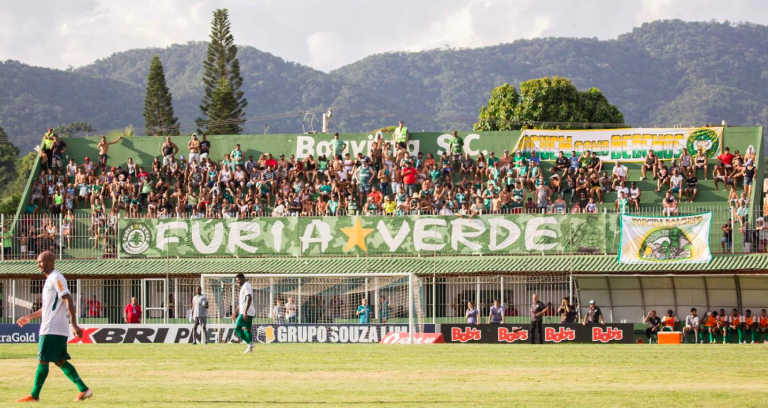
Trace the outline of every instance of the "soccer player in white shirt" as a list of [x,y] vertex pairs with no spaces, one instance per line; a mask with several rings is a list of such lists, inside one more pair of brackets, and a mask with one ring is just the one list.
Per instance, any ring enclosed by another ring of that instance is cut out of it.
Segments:
[[235,321],[235,335],[248,345],[245,353],[252,352],[254,348],[251,330],[253,319],[255,315],[255,307],[253,303],[253,290],[251,284],[246,280],[245,275],[241,273],[235,276],[237,283],[241,286],[239,296],[239,305],[235,309],[231,317]]
[[42,308],[31,314],[18,319],[17,324],[22,327],[34,319],[41,318],[38,351],[39,364],[36,373],[34,385],[30,395],[17,400],[17,402],[37,402],[44,383],[48,375],[50,362],[61,368],[63,372],[78,388],[79,392],[74,401],[81,401],[91,397],[92,393],[79,376],[75,368],[67,360],[71,359],[67,351],[67,344],[70,328],[73,335],[79,338],[83,336],[83,331],[77,324],[77,316],[74,302],[68,289],[66,280],[61,273],[54,268],[55,255],[48,250],[39,255],[37,262],[38,268],[46,277],[42,293]]

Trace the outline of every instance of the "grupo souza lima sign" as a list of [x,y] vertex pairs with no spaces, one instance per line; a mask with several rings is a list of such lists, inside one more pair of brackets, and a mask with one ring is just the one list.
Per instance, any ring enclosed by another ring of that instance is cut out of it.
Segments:
[[640,217],[625,215],[621,215],[621,244],[618,257],[619,263],[624,264],[685,263],[707,263],[711,261],[712,257],[709,246],[709,236],[711,220],[711,212],[698,215],[674,217]]
[[121,254],[130,257],[161,257],[165,256],[196,257],[207,255],[281,255],[410,254],[426,252],[470,254],[474,253],[581,252],[605,252],[607,236],[612,236],[615,223],[606,221],[610,216],[603,214],[541,215],[537,214],[520,214],[516,215],[485,215],[471,220],[454,216],[354,217],[294,217],[245,219],[120,219]]
[[378,343],[390,333],[408,333],[408,324],[388,325],[371,325],[357,324],[335,325],[308,325],[295,324],[291,325],[254,325],[255,341],[262,343]]
[[[555,324],[553,325],[544,325],[543,342],[556,344],[565,343],[633,343],[633,324],[582,325],[578,324]],[[501,325],[473,325],[441,324],[440,331],[443,335],[445,342],[454,343],[476,343],[513,344],[530,343],[530,324],[513,325],[509,324]]]
[[554,161],[561,150],[567,158],[571,156],[571,152],[575,150],[579,154],[585,151],[595,152],[602,161],[611,161],[642,162],[650,149],[662,159],[679,158],[686,149],[694,156],[701,148],[709,158],[713,157],[721,151],[723,127],[714,128],[641,128],[590,130],[524,130],[515,148],[529,155],[531,151],[537,151],[541,160]]

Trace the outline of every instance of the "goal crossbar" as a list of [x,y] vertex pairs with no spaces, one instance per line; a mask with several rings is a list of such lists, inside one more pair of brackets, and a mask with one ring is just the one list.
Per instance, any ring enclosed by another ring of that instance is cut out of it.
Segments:
[[[415,332],[423,331],[423,324],[425,309],[421,281],[417,275],[412,273],[394,272],[390,273],[320,273],[272,274],[244,273],[245,278],[250,281],[254,289],[254,302],[257,306],[257,317],[275,324],[290,323],[280,317],[286,312],[280,305],[290,298],[298,302],[298,320],[292,323],[308,324],[327,322],[328,318],[347,322],[355,320],[354,309],[359,299],[373,297],[373,302],[369,302],[373,316],[371,324],[392,323],[407,316],[409,336],[412,338]],[[234,281],[236,273],[227,274],[201,274],[201,289],[215,306],[219,318],[222,314],[221,311],[233,308],[236,302],[238,290]],[[334,302],[340,304],[332,306],[332,310],[320,320],[302,315],[311,301],[314,308],[318,304],[327,308]]]

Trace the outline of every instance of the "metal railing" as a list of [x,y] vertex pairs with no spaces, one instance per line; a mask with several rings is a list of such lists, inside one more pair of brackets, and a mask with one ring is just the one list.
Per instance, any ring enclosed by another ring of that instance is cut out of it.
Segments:
[[[0,222],[7,232],[3,233],[0,261],[11,260],[33,260],[43,251],[48,250],[56,254],[58,259],[116,259],[121,257],[119,249],[120,230],[119,215],[114,213],[96,217],[82,212],[64,214],[28,214],[17,217],[0,214]],[[677,215],[690,215],[712,212],[712,218],[709,239],[710,249],[713,254],[730,253],[765,253],[768,249],[768,223],[762,221],[762,209],[741,211],[737,208],[695,206],[681,207]],[[605,251],[597,254],[617,254],[620,244],[620,231],[617,212],[603,209],[601,213],[608,214]],[[540,208],[528,213],[523,209],[504,209],[494,212],[478,211],[479,215],[497,214],[501,215],[530,214],[553,215],[557,217],[569,217],[550,208]],[[660,207],[641,207],[628,214],[654,217],[665,216]],[[272,219],[299,216],[328,216],[316,213],[276,215],[269,213],[259,213],[259,217]],[[416,211],[405,215],[435,215],[458,216],[446,211]],[[165,219],[189,219],[202,218],[192,212],[165,217]],[[359,214],[365,216],[395,217],[399,216],[378,211]],[[502,253],[506,255],[542,255],[540,252],[517,251]],[[727,241],[723,229],[728,224],[732,231]],[[342,208],[334,216],[347,217],[348,212]],[[435,252],[433,256],[452,255],[447,251]],[[262,255],[237,253],[237,257],[250,256],[257,257]],[[286,236],[284,240],[299,240],[300,236]],[[234,214],[230,218],[252,219],[251,214],[247,217],[238,217]],[[421,251],[420,256],[430,256],[430,252]],[[577,248],[579,243],[573,243],[568,247]],[[569,251],[562,254],[576,253]],[[328,256],[344,256],[337,254]]]
[[[372,323],[402,323],[407,320],[408,296],[407,278],[395,277],[350,277],[341,282],[319,276],[315,278],[293,278],[288,276],[280,279],[260,278],[251,279],[263,284],[254,284],[254,301],[257,321],[264,323],[298,323],[301,315],[301,323],[358,322],[355,312],[362,298],[366,298],[372,307]],[[577,289],[573,280],[566,274],[456,276],[437,276],[424,274],[420,277],[419,300],[423,323],[462,323],[467,321],[466,314],[469,302],[473,302],[478,311],[479,321],[486,324],[493,301],[498,300],[503,309],[506,323],[521,323],[530,320],[528,312],[533,294],[538,294],[540,300],[553,309],[546,316],[547,321],[560,322],[557,310],[560,306],[563,298],[573,299],[572,304],[579,305],[576,299]],[[83,324],[124,324],[126,309],[134,297],[142,310],[141,323],[188,324],[195,290],[201,283],[201,277],[182,278],[114,279],[71,279],[66,283],[75,302],[78,321]],[[42,278],[0,279],[0,323],[10,323],[41,308],[41,295],[44,282]],[[238,290],[232,281],[205,291],[213,293],[209,297],[209,323],[231,323],[229,317],[237,300]],[[288,315],[295,315],[296,319],[287,319]]]

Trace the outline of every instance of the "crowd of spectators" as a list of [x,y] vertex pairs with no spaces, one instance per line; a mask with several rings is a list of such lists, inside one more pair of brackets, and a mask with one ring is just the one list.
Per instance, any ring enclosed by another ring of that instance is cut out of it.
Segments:
[[[698,172],[707,180],[710,163],[703,149],[694,157],[685,150],[679,160],[664,160],[650,150],[641,165],[641,176],[631,182],[628,168],[617,160],[609,170],[595,152],[560,152],[554,162],[542,162],[536,152],[508,151],[477,155],[463,154],[463,140],[454,130],[446,152],[409,154],[407,144],[410,134],[402,121],[389,139],[380,133],[372,141],[367,154],[350,155],[345,141],[336,133],[330,142],[332,154],[298,158],[282,153],[265,152],[255,156],[243,150],[238,143],[222,157],[211,157],[211,140],[193,133],[184,150],[167,137],[151,163],[137,163],[130,157],[126,163],[109,163],[109,147],[121,141],[102,138],[98,145],[98,161],[86,156],[81,164],[66,156],[67,144],[50,130],[45,134],[41,148],[42,172],[32,185],[30,199],[25,208],[27,214],[49,213],[64,216],[61,232],[52,221],[16,231],[17,239],[34,239],[38,248],[61,238],[66,246],[70,246],[75,210],[88,209],[91,215],[89,235],[96,247],[117,231],[118,216],[164,218],[176,217],[215,218],[300,215],[298,216],[440,214],[472,218],[480,214],[509,213],[597,213],[599,204],[606,203],[610,193],[616,193],[613,205],[617,212],[640,211],[643,193],[637,183],[653,176],[657,192],[663,192],[662,215],[677,216],[680,201],[694,202],[699,192]],[[750,146],[744,156],[727,148],[718,156],[711,175],[716,190],[729,188],[728,201],[741,231],[763,231],[767,224],[760,221],[750,228],[749,211],[750,190],[755,178],[755,150]]]
[[[609,175],[595,151],[561,153],[551,165],[541,162],[535,151],[525,154],[521,151],[471,155],[463,153],[463,139],[454,131],[447,152],[410,154],[406,147],[409,133],[402,122],[389,141],[380,134],[373,140],[367,153],[351,157],[343,140],[336,133],[330,143],[333,154],[299,158],[281,153],[263,153],[255,157],[236,145],[220,158],[210,157],[211,141],[193,133],[184,151],[169,138],[165,140],[152,163],[137,163],[130,159],[125,163],[108,165],[108,148],[119,141],[100,141],[98,163],[85,156],[84,163],[63,162],[62,155],[68,146],[55,135],[50,135],[50,148],[43,148],[45,169],[34,184],[27,210],[31,213],[46,209],[55,214],[81,208],[92,209],[95,229],[108,227],[110,217],[122,212],[131,217],[251,217],[265,215],[439,214],[472,217],[479,214],[508,212],[595,213],[610,193],[616,192],[615,207],[620,213],[640,209],[642,193],[636,181],[629,182],[629,169],[619,161],[614,164]],[[663,215],[676,215],[679,201],[693,202],[698,194],[697,170],[702,169],[707,180],[708,163],[702,150],[694,159],[688,152],[668,165],[650,150],[641,167],[642,181],[653,174],[658,191],[667,192],[663,202]],[[755,170],[753,148],[743,156],[726,148],[719,157],[712,174],[717,190],[720,182],[734,191],[729,199],[735,206],[748,199]],[[744,193],[736,195],[738,183],[744,184]]]

